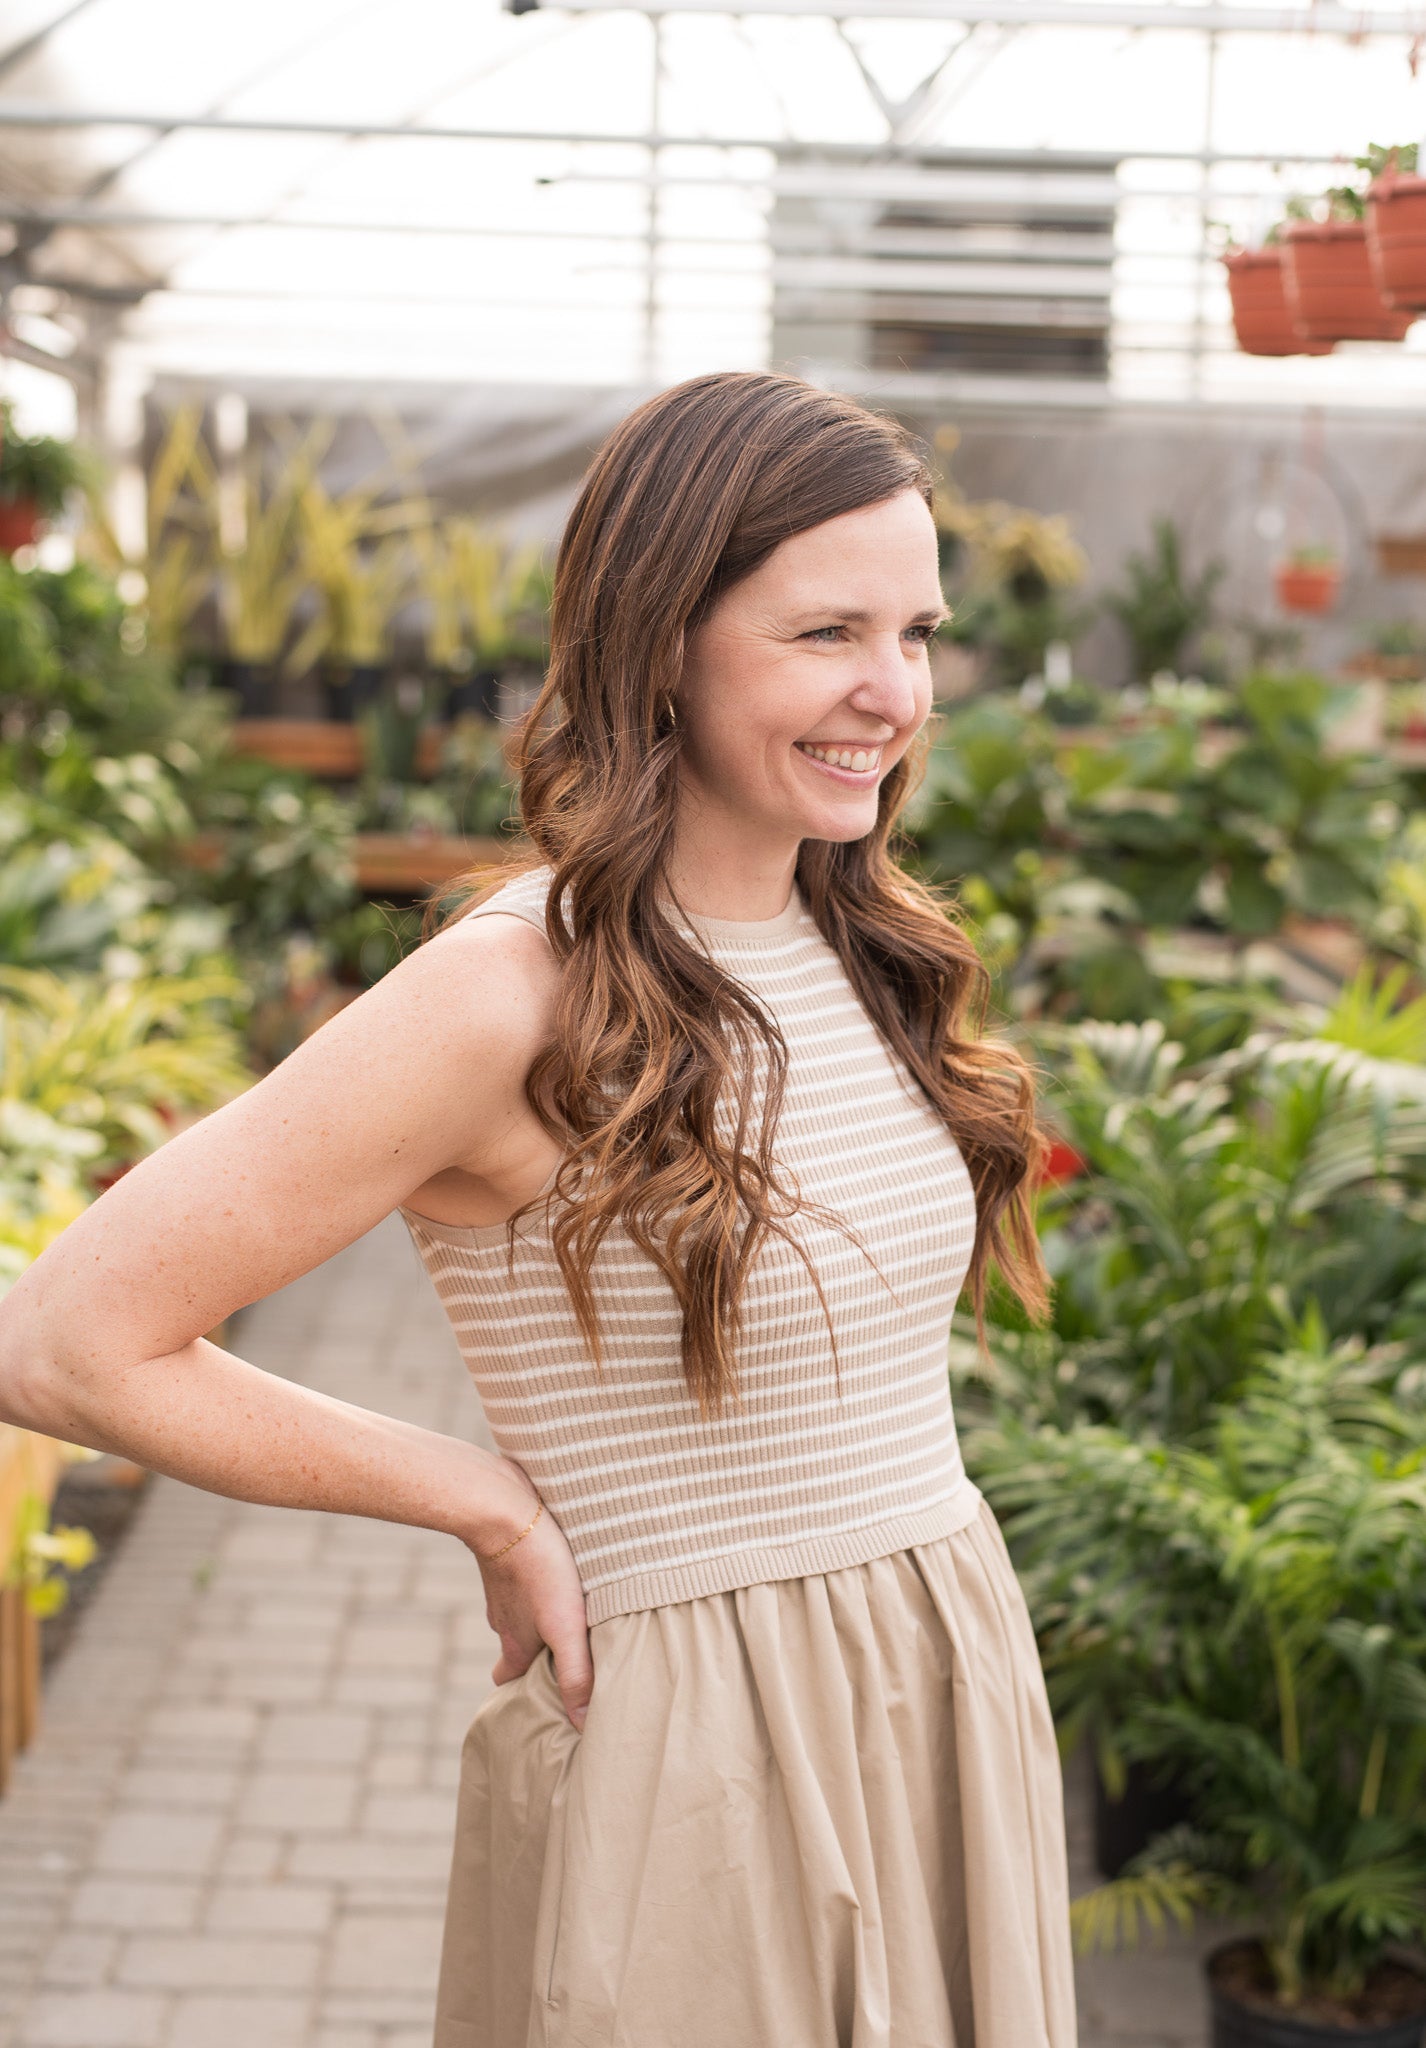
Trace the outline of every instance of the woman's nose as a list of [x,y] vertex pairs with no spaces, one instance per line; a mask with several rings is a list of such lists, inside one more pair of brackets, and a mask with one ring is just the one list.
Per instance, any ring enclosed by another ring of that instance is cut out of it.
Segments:
[[898,636],[887,645],[867,649],[862,676],[850,694],[850,701],[860,711],[877,717],[900,730],[917,719],[919,666],[908,661],[904,644]]

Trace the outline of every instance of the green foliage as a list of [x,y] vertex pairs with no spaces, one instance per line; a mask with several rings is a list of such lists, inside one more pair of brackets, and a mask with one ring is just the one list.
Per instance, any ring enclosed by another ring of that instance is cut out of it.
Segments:
[[1135,675],[1144,682],[1160,671],[1178,672],[1188,643],[1211,622],[1213,594],[1226,571],[1223,563],[1210,563],[1194,580],[1186,578],[1178,529],[1172,520],[1161,516],[1154,521],[1151,549],[1146,553],[1130,553],[1124,565],[1125,585],[1106,599],[1107,608],[1122,624],[1130,642]]
[[178,1114],[207,1109],[242,1089],[250,1079],[241,1039],[232,1021],[244,993],[232,975],[216,967],[182,976],[149,975],[127,980],[56,974],[39,968],[0,968],[0,1289],[9,1284],[91,1200],[98,1180],[162,1142]]
[[1353,160],[1356,168],[1366,171],[1371,178],[1379,177],[1392,168],[1404,173],[1414,173],[1418,166],[1418,144],[1413,142],[1399,145],[1369,144],[1364,155]]
[[209,872],[195,878],[192,887],[228,910],[234,921],[235,942],[243,952],[258,952],[296,928],[319,934],[354,907],[357,897],[351,845],[352,825],[349,810],[336,796],[294,775],[277,773],[259,760],[232,760],[221,784],[206,792],[201,814],[204,824],[218,829],[218,859]]
[[1156,1918],[1230,1909],[1261,1925],[1279,1996],[1289,2005],[1315,1992],[1350,1997],[1388,1940],[1420,1940],[1426,1926],[1426,1364],[1352,1344],[1334,1348],[1306,1327],[1297,1346],[1268,1352],[1194,1443],[1157,1446],[1116,1427],[1086,1422],[1032,1424],[1005,1398],[967,1444],[972,1466],[1002,1518],[1037,1618],[1053,1693],[1068,1723],[1107,1726],[1120,1756],[1172,1766],[1193,1797],[1194,1824],[1162,1838],[1117,1882],[1076,1906],[1081,1939],[1097,1943]]
[[1426,995],[1403,1001],[1402,997],[1411,980],[1407,967],[1399,966],[1376,980],[1370,965],[1363,965],[1316,1030],[1319,1038],[1364,1052],[1378,1059],[1406,1061],[1426,1066]]
[[13,1550],[10,1559],[0,1559],[0,1577],[7,1584],[20,1586],[29,1610],[42,1618],[59,1612],[69,1597],[68,1576],[92,1564],[98,1548],[89,1529],[52,1524],[49,1504],[40,1493],[31,1491],[22,1495],[12,1526]]
[[1332,753],[1327,740],[1340,697],[1327,681],[1304,673],[1259,673],[1245,679],[1236,698],[1237,723],[1204,740],[1203,715],[1218,701],[1212,693],[1160,688],[1130,716],[1106,698],[1098,730],[1081,734],[1008,695],[987,696],[945,717],[907,823],[926,870],[962,889],[979,924],[995,928],[1004,1002],[1020,1013],[1139,1020],[1164,1011],[1170,995],[1148,935],[1185,928],[1238,943],[1273,935],[1290,915],[1349,917],[1365,927],[1378,917],[1390,876],[1396,876],[1399,927],[1412,929],[1415,871],[1399,863],[1404,791],[1380,763]]
[[0,1113],[14,1142],[51,1142],[42,1124],[62,1134],[82,1133],[91,1168],[101,1172],[158,1146],[176,1113],[210,1106],[245,1087],[250,1077],[231,1015],[242,991],[231,975],[218,970],[181,977],[144,977],[128,982],[110,982],[34,969],[2,968],[0,983]]
[[70,491],[90,483],[93,466],[73,443],[46,436],[24,437],[15,430],[13,403],[0,399],[0,502],[32,502],[43,516],[51,517],[61,512]]
[[[1052,1399],[1051,1414],[1133,1425],[1162,1440],[1190,1438],[1243,1382],[1259,1355],[1314,1316],[1330,1337],[1426,1343],[1426,1075],[1416,1066],[1374,1058],[1340,1044],[1259,1030],[1242,1044],[1191,1065],[1157,1020],[1137,1025],[1083,1024],[1037,1035],[1054,1074],[1046,1105],[1088,1167],[1087,1176],[1046,1197],[1041,1218],[1046,1256],[1057,1282],[1053,1329],[1047,1336],[1007,1336],[1003,1345]],[[1021,1395],[1033,1406],[1039,1395],[1027,1385]]]
[[22,798],[17,792],[0,798],[0,964],[105,973],[110,979],[131,979],[145,971],[172,975],[215,963],[227,940],[230,920],[221,908],[177,902],[174,884],[159,877],[124,842],[41,800]]

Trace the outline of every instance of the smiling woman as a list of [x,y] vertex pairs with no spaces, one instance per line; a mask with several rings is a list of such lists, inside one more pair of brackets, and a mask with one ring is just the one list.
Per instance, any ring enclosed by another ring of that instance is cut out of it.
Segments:
[[1074,2023],[1058,1763],[1033,1637],[998,1531],[957,1452],[945,1363],[949,1317],[965,1280],[978,1306],[991,1251],[1033,1313],[1043,1296],[1024,1189],[1038,1146],[1024,1069],[976,1028],[984,977],[948,908],[898,870],[887,847],[918,768],[932,688],[926,646],[943,612],[925,466],[901,429],[847,400],[788,378],[719,375],[674,388],[631,415],[599,455],[570,518],[556,572],[550,678],[522,736],[521,811],[540,858],[443,935],[488,921],[539,936],[553,980],[498,1209],[490,1182],[418,1189],[404,1209],[503,1447],[551,1508],[577,1563],[597,1675],[587,1718],[568,1725],[567,1652],[532,1645],[526,1594],[494,1601],[507,1653],[466,1741],[440,1989],[437,2048],[572,2048],[577,2040],[950,2048],[1071,2048]]
[[[238,1099],[139,1164],[52,1244],[0,1306],[0,1416],[239,1498],[379,1517],[448,1531],[476,1555],[501,1653],[463,1752],[434,2048],[797,2044],[797,2048],[1073,2048],[1074,2018],[1059,1764],[1033,1633],[996,1522],[961,1462],[946,1370],[949,1323],[963,1285],[979,1307],[992,1259],[1033,1314],[1045,1291],[1026,1195],[1042,1153],[1025,1066],[980,1028],[987,977],[947,904],[896,866],[891,839],[921,763],[930,690],[926,641],[941,608],[925,463],[895,423],[793,378],[724,374],[672,388],[632,414],[596,457],[557,560],[548,682],[519,734],[520,805],[536,861],[450,922]],[[261,1373],[202,1334],[349,1243],[398,1207],[457,1332],[499,1455]]]

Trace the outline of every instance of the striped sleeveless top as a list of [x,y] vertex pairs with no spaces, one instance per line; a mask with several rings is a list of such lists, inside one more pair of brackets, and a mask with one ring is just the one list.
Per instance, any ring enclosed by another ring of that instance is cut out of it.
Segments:
[[[606,1345],[602,1375],[596,1377],[549,1243],[547,1209],[533,1209],[516,1229],[512,1280],[505,1225],[453,1226],[401,1211],[451,1322],[498,1448],[522,1465],[566,1535],[581,1575],[590,1626],[611,1616],[766,1581],[827,1572],[951,1534],[971,1521],[982,1498],[962,1467],[949,1395],[948,1323],[968,1269],[975,1228],[974,1190],[957,1146],[902,1064],[882,1040],[795,888],[775,919],[746,923],[667,912],[723,969],[747,986],[784,1032],[789,1066],[773,1150],[783,1180],[850,1223],[880,1269],[834,1224],[802,1213],[789,1221],[817,1270],[838,1342],[840,1390],[824,1311],[797,1251],[776,1237],[766,1240],[748,1276],[736,1362],[742,1398],[705,1423],[680,1369],[680,1310],[665,1279],[618,1225],[603,1242],[592,1275]],[[549,871],[519,875],[468,915],[513,912],[542,930]]]

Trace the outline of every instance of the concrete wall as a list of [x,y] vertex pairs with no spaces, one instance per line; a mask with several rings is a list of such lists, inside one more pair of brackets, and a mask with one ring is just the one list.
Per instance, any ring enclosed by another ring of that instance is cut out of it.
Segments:
[[[1337,614],[1321,623],[1306,622],[1302,652],[1313,663],[1333,664],[1362,645],[1369,627],[1408,618],[1426,627],[1426,579],[1382,576],[1377,566],[1376,536],[1426,533],[1426,420],[1127,408],[1079,417],[949,416],[961,438],[946,467],[968,497],[1005,499],[1045,513],[1066,513],[1092,564],[1091,590],[1117,583],[1125,554],[1147,544],[1154,515],[1165,512],[1179,524],[1191,560],[1225,559],[1230,572],[1220,588],[1223,610],[1259,620],[1278,618],[1271,592],[1271,562],[1283,543],[1269,531],[1276,519],[1300,541],[1323,540],[1343,548],[1349,571]],[[1080,647],[1080,669],[1109,680],[1122,676],[1125,652],[1116,626],[1100,625]],[[913,422],[929,438],[945,420],[927,412]]]

